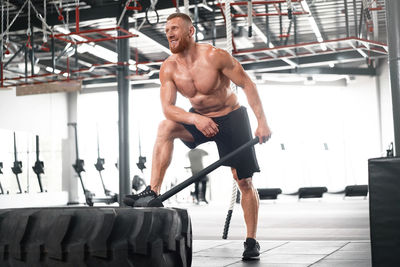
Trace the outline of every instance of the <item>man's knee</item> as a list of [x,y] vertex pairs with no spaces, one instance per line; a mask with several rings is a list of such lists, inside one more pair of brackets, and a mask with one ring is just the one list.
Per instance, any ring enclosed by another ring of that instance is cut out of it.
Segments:
[[241,192],[243,193],[251,191],[253,191],[254,188],[252,182],[252,178],[247,178],[243,179],[237,180],[238,185]]
[[177,123],[173,121],[169,120],[166,119],[166,120],[161,121],[158,128],[158,136],[160,137],[175,138],[173,135],[173,134],[176,130],[177,126]]
[[233,176],[237,183],[239,187],[240,191],[246,190],[245,191],[254,189],[253,188],[252,179],[251,177],[247,178],[239,179],[237,173],[236,169],[235,168],[231,168],[231,169]]
[[172,141],[177,138],[190,142],[193,142],[193,136],[187,131],[183,125],[174,121],[166,119],[160,122],[158,130],[158,139],[165,139],[172,140]]

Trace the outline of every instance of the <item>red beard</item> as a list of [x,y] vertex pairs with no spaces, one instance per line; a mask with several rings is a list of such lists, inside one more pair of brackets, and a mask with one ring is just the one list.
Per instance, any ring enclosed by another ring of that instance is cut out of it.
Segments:
[[171,47],[171,43],[169,43],[170,51],[175,54],[178,53],[182,52],[183,51],[188,47],[188,45],[189,41],[183,38],[178,41],[178,45],[176,46]]

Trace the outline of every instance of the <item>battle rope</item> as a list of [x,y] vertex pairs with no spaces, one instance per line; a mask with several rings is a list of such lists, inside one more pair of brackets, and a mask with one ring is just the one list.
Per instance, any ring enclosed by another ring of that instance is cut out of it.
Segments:
[[184,0],[184,12],[186,15],[190,15],[189,12],[189,0]]
[[[231,56],[232,54],[233,47],[232,44],[232,33],[230,5],[230,0],[225,0],[225,7],[226,29],[226,35],[227,33],[226,42],[226,47],[227,51]],[[232,195],[230,204],[227,216],[225,222],[223,234],[222,238],[227,239],[229,228],[230,223],[233,211],[234,205],[236,201],[237,195],[237,185],[235,180],[233,180],[232,193]],[[236,91],[235,85],[231,82],[230,85],[232,91]]]
[[234,206],[236,202],[237,196],[237,185],[235,180],[233,180],[232,193],[231,201],[225,222],[222,239],[227,239],[229,230],[230,223],[233,211]]

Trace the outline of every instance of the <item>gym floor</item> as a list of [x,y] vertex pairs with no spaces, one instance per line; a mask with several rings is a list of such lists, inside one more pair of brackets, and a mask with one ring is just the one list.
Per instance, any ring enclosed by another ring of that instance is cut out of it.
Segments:
[[[260,200],[259,224],[257,238],[261,247],[260,261],[242,262],[241,257],[245,232],[241,207],[237,203],[234,209],[227,241],[221,238],[227,211],[228,203],[211,203],[207,205],[184,204],[180,203],[179,207],[187,208],[192,219],[194,246],[192,267],[203,266],[213,267],[226,266],[289,266],[293,267],[314,266],[339,266],[366,267],[371,266],[371,258],[369,230],[369,206],[368,199],[360,198],[349,198],[343,199],[343,195],[335,195],[325,194],[322,199],[303,199],[299,201],[296,196],[282,196],[277,201],[265,200]],[[178,206],[175,202],[165,206]]]

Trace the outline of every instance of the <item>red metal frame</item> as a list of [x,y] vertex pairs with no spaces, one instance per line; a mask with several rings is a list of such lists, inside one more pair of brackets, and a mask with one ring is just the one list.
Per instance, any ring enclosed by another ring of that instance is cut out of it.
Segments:
[[[130,32],[118,26],[119,27],[100,29],[93,29],[81,31],[79,25],[80,18],[79,13],[79,6],[76,6],[75,10],[76,20],[76,31],[66,34],[60,33],[62,34],[55,34],[51,35],[52,37],[62,41],[77,45],[79,44],[93,42],[100,42],[105,41],[122,39],[134,37],[138,37],[138,35]],[[65,38],[72,35],[77,35],[87,40],[85,41],[75,41],[70,38]],[[120,31],[125,35],[117,36],[113,36],[105,33],[111,31]],[[97,34],[105,36],[105,38],[92,38],[86,35],[89,34]],[[133,10],[129,6],[132,0],[126,3],[126,9]],[[140,7],[140,9],[133,9],[136,10],[141,10],[141,6],[139,2],[137,7],[132,8],[136,8]]]
[[381,7],[372,8],[368,8],[368,10],[372,11],[376,11],[384,9],[380,6]]
[[[241,64],[245,64],[257,61],[258,62],[266,61],[271,60],[281,60],[285,58],[289,59],[304,56],[310,56],[318,54],[331,54],[331,53],[363,49],[363,50],[367,49],[368,57],[369,62],[371,58],[370,52],[373,51],[382,54],[387,55],[387,45],[384,43],[359,38],[355,37],[350,37],[348,38],[343,38],[331,40],[324,41],[323,43],[337,43],[351,41],[358,42],[363,45],[350,45],[350,47],[333,48],[327,47],[330,49],[324,50],[320,50],[312,52],[306,52],[288,53],[284,55],[280,55],[276,54],[276,57],[272,56],[260,57],[256,59],[249,59],[240,61]],[[320,46],[321,43],[317,42],[311,42],[307,43],[303,43],[295,45],[279,46],[273,48],[253,49],[243,50],[232,53],[235,55],[243,55],[251,53],[260,52],[276,52],[281,50],[285,50],[297,48],[304,48],[310,46]],[[376,46],[380,46],[382,48],[372,47],[370,45]]]
[[[284,0],[277,0],[273,1],[252,1],[252,5],[259,5],[274,4],[285,3],[288,1]],[[230,3],[231,7],[233,5],[248,5],[248,2],[246,1],[242,1],[238,2],[234,2]],[[294,2],[300,2],[304,0],[291,0],[292,4]],[[220,3],[217,3],[217,5],[220,5]],[[224,3],[221,4],[224,5]]]
[[3,87],[4,83],[3,85],[4,79],[3,66],[3,62],[1,62],[0,66],[1,64],[0,76],[1,74],[1,87]]
[[79,23],[80,19],[79,18],[79,6],[76,6],[75,10],[76,16],[76,32],[80,32]]
[[[253,9],[252,15],[256,17],[263,16],[277,16],[288,15],[288,13],[282,13],[280,9],[278,8],[276,4],[282,3],[286,3],[288,1],[284,0],[278,0],[274,1],[252,1],[252,5],[263,5],[270,4],[274,5],[274,6],[277,11],[277,13],[255,13]],[[226,24],[226,20],[223,8],[225,5],[225,3],[217,3],[217,6],[220,8],[222,16]],[[238,5],[248,5],[248,1],[242,1],[240,2],[234,2],[230,3],[231,6]],[[245,14],[231,14],[232,19],[233,18],[240,17],[246,17],[249,15]],[[302,12],[293,12],[293,15],[306,15],[310,13],[304,11]],[[234,40],[234,38],[232,38],[233,52],[237,52],[236,46]],[[291,2],[297,2],[299,3],[305,0],[291,0]],[[285,39],[285,35],[281,37]]]
[[[363,43],[363,42],[368,43],[372,45],[379,46],[384,48],[384,50],[380,50],[376,48],[368,48],[371,50],[375,50],[386,53],[387,54],[385,47],[387,47],[387,44],[375,41],[353,37],[349,37],[345,38],[342,38],[330,40],[328,40],[321,42],[316,42],[302,43],[290,45],[280,46],[278,46],[271,48],[247,49],[245,50],[236,51],[232,54],[237,55],[241,55],[245,54],[252,53],[267,51],[275,51],[284,49],[301,48],[306,46],[310,46],[324,44],[339,42],[350,41],[357,41]],[[339,48],[334,50],[339,51],[343,48]],[[358,48],[365,48],[365,46],[360,46],[362,47],[355,47]],[[311,51],[310,54],[312,54]],[[308,54],[310,53],[305,53]],[[302,54],[297,54],[300,55]]]
[[[281,13],[253,13],[252,17],[253,16],[257,17],[262,16],[286,16],[288,15],[287,11],[286,13],[283,13],[279,12]],[[247,17],[247,14],[235,14],[231,15],[233,18],[240,17]],[[307,12],[292,12],[293,15],[305,15],[310,14]]]
[[35,85],[47,83],[62,82],[66,82],[78,80],[83,80],[83,78],[81,78],[77,77],[79,78],[67,79],[61,79],[45,81],[39,81],[27,82],[16,84],[3,86],[4,88],[20,86],[29,85]]
[[142,9],[142,7],[139,1],[135,0],[133,0],[136,4],[137,2],[137,6],[136,7],[134,6],[130,6],[130,3],[133,1],[131,0],[127,2],[126,7],[127,10],[136,10],[141,11]]
[[[71,77],[70,74],[90,71],[92,67],[107,67],[115,65],[120,66],[124,65],[129,66],[129,63],[119,62],[108,62],[101,64],[94,64],[89,68],[84,68],[76,70],[70,70],[69,65],[69,58],[67,58],[67,67],[66,71],[63,71],[57,74],[55,73],[51,73],[39,74],[27,76],[22,76],[6,79],[2,79],[2,87],[6,88],[7,87],[11,87],[25,85],[46,83],[58,81],[81,80],[104,77],[110,76],[110,75],[95,75],[93,74],[89,77]],[[68,73],[68,75],[65,79],[61,79],[41,81],[33,81],[7,85],[4,86],[4,82],[12,81],[16,81],[24,79],[47,78],[57,76],[61,76],[66,73]],[[113,74],[111,76],[116,76]]]
[[[138,35],[130,32],[120,27],[113,27],[115,28],[95,29],[86,30],[78,32],[73,32],[66,34],[56,34],[51,36],[55,38],[72,44],[78,44],[94,42],[98,42],[105,41],[122,39],[134,37],[138,37]],[[86,41],[76,41],[65,38],[66,36],[77,35],[81,37],[86,39]],[[120,31],[124,33],[125,33],[125,35],[117,36],[112,36],[106,33],[106,32],[110,32],[108,31]],[[88,36],[84,35],[87,34],[94,34],[92,33],[96,33],[98,34],[107,36],[108,37],[100,38],[92,38]]]
[[[286,16],[288,15],[287,11],[286,13],[282,13],[276,6],[276,4],[282,3],[286,3],[286,0],[280,0],[276,1],[252,1],[252,5],[261,5],[272,4],[274,5],[276,10],[277,10],[277,13],[258,13],[252,12],[253,16],[257,17],[262,16]],[[242,1],[240,2],[234,2],[230,3],[231,6],[240,5],[248,5],[248,2]],[[234,18],[239,17],[246,17],[249,15],[245,14],[233,14],[230,16]],[[296,15],[306,15],[310,13],[306,12],[294,12],[291,14]],[[217,3],[217,7],[218,5],[221,9],[222,14],[223,12],[221,7],[226,5],[223,3]],[[300,2],[304,0],[302,0],[292,0],[292,2]]]
[[[384,9],[382,7],[378,2],[378,0],[373,0],[373,1],[369,3],[368,8],[368,10],[372,11],[376,11]],[[377,3],[376,4],[376,7],[371,7],[373,2]]]

